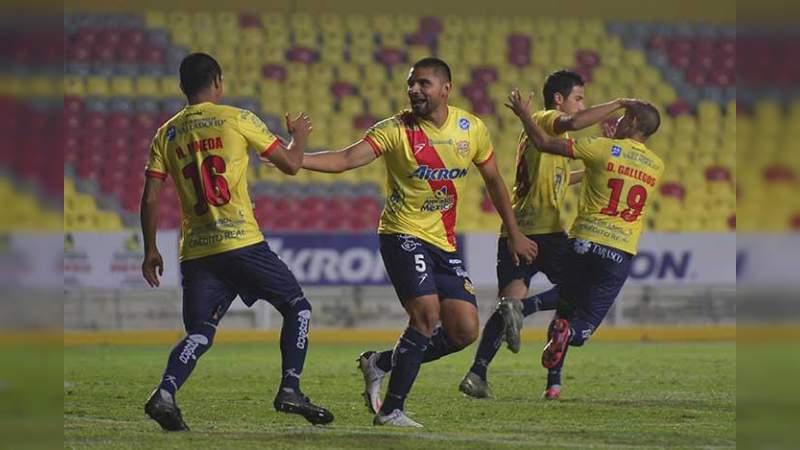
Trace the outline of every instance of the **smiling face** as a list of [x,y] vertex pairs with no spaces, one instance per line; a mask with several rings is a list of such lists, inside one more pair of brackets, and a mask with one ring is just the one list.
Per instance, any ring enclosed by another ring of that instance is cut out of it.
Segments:
[[407,83],[407,91],[411,108],[415,115],[421,117],[429,117],[437,108],[446,103],[451,87],[451,83],[444,78],[440,74],[435,68],[425,67],[419,67],[410,71]]
[[572,89],[569,95],[565,98],[560,93],[556,93],[554,97],[556,104],[556,109],[568,115],[571,115],[586,109],[584,102],[585,90],[584,86],[579,85],[575,85]]

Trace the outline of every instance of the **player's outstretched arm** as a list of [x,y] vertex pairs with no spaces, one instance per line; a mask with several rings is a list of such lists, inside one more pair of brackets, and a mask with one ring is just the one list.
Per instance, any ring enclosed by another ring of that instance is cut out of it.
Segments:
[[159,276],[163,276],[163,260],[157,248],[156,241],[156,236],[159,218],[158,216],[160,197],[164,182],[163,180],[155,177],[147,176],[140,206],[140,216],[144,247],[144,260],[142,264],[142,275],[151,287],[159,287]]
[[489,160],[478,166],[479,171],[483,179],[491,200],[498,212],[508,233],[508,244],[514,263],[519,266],[520,260],[524,261],[528,264],[532,263],[538,253],[538,247],[536,243],[525,236],[519,229],[512,207],[505,183],[497,167],[494,159],[490,158]]
[[530,110],[530,104],[534,95],[532,92],[527,100],[523,100],[518,89],[514,89],[509,96],[505,106],[512,110],[522,123],[525,132],[527,136],[539,150],[548,153],[558,154],[563,156],[572,157],[570,141],[563,139],[551,137],[537,124],[532,120]]
[[612,101],[592,106],[588,108],[571,115],[562,115],[554,122],[554,130],[556,134],[560,134],[566,131],[577,131],[601,122],[607,118],[611,114],[619,109],[623,109],[629,104],[637,100],[631,99],[617,99]]
[[307,139],[313,128],[309,117],[304,113],[299,114],[297,118],[291,120],[287,112],[285,118],[287,129],[292,137],[291,141],[287,143],[281,140],[278,149],[269,153],[266,158],[270,163],[286,174],[291,175],[295,175],[302,166]]
[[377,156],[372,146],[366,141],[362,139],[346,148],[338,151],[329,151],[310,154],[305,155],[302,166],[306,169],[319,172],[332,173],[339,173],[360,167],[370,163],[375,160]]

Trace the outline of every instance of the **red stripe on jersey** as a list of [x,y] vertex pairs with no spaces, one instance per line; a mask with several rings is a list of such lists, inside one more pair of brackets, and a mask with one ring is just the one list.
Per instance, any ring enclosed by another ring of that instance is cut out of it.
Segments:
[[382,155],[382,151],[380,147],[376,141],[370,136],[364,136],[363,140],[369,144],[372,148],[374,153],[378,158]]
[[160,172],[152,170],[146,170],[145,173],[146,176],[156,178],[162,180],[166,179],[167,178],[167,174]]
[[276,138],[275,141],[262,152],[261,152],[260,156],[265,158],[269,156],[277,147],[280,143],[280,139]]
[[[438,154],[435,148],[431,145],[427,136],[423,130],[417,126],[406,126],[405,130],[409,143],[411,149],[417,162],[418,166],[426,165],[431,169],[445,169],[446,166]],[[434,193],[442,189],[446,190],[448,194],[453,196],[453,206],[446,211],[441,211],[441,219],[445,229],[448,242],[455,248],[456,242],[455,234],[456,216],[458,197],[454,182],[450,180],[428,180],[429,185]]]
[[494,152],[492,152],[485,160],[479,163],[477,163],[477,166],[482,166],[487,163],[494,159]]

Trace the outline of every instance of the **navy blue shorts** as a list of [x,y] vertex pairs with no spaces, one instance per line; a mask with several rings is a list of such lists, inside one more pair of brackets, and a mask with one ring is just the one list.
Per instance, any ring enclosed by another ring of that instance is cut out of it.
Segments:
[[181,269],[183,293],[183,319],[186,330],[206,322],[216,325],[228,309],[235,297],[239,295],[247,306],[251,306],[258,300],[263,299],[276,306],[304,296],[303,292],[296,279],[284,262],[270,249],[266,241],[257,244],[209,256],[181,262]]
[[562,283],[564,279],[568,240],[565,233],[553,233],[549,234],[531,235],[526,236],[538,244],[538,255],[531,265],[521,261],[519,266],[514,265],[507,243],[508,237],[499,237],[497,247],[497,268],[498,290],[501,291],[515,279],[522,279],[526,287],[530,287],[530,280],[537,272],[543,272],[553,284],[558,285]]
[[451,298],[463,300],[477,306],[473,286],[464,267],[462,256],[457,252],[447,252],[414,236],[391,234],[379,234],[381,255],[388,275],[402,304],[410,299],[425,295],[438,294],[440,300]]
[[570,239],[567,254],[567,271],[565,283],[561,286],[561,296],[564,301],[560,302],[557,311],[558,315],[573,320],[577,319],[590,325],[593,331],[599,326],[621,290],[629,274],[633,255],[613,248],[581,239]]

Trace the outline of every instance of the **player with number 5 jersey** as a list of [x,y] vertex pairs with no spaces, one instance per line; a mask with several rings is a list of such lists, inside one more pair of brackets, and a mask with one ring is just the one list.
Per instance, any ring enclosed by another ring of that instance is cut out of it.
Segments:
[[570,248],[567,256],[565,280],[561,293],[563,301],[558,305],[556,317],[550,324],[547,343],[542,356],[542,365],[549,370],[561,370],[568,347],[583,345],[597,329],[619,293],[629,274],[632,260],[638,249],[638,242],[659,181],[664,171],[664,163],[645,143],[656,132],[660,124],[660,114],[652,104],[640,101],[628,101],[625,106],[625,114],[618,120],[612,138],[561,139],[550,136],[530,118],[530,99],[523,101],[518,90],[513,90],[506,105],[515,113],[522,123],[527,134],[541,151],[565,156],[584,161],[585,172],[578,214],[570,232]]
[[[361,140],[340,151],[306,155],[302,167],[315,171],[338,173],[368,164],[380,157],[385,158],[388,196],[378,229],[381,253],[386,270],[409,317],[408,327],[403,331],[394,349],[364,352],[357,360],[365,382],[364,400],[373,417],[373,424],[404,427],[422,427],[405,414],[405,402],[422,364],[456,352],[471,344],[477,337],[479,323],[474,290],[457,247],[455,224],[468,173],[474,166],[483,179],[490,197],[509,232],[508,249],[516,263],[522,260],[529,264],[536,256],[537,245],[521,233],[515,219],[505,184],[497,168],[487,128],[479,118],[465,111],[446,104],[452,85],[450,67],[438,58],[425,58],[413,64],[407,80],[407,94],[412,108],[375,124]],[[387,373],[391,373],[383,404],[380,399],[381,382]]]
[[189,104],[158,129],[151,146],[141,207],[141,220],[145,253],[142,268],[143,276],[151,286],[157,287],[165,266],[156,244],[160,192],[168,176],[176,183],[182,210],[180,264],[183,292],[183,322],[187,334],[172,350],[160,383],[145,404],[145,413],[167,431],[188,431],[175,400],[176,393],[188,378],[200,357],[212,346],[217,327],[234,299],[239,296],[248,307],[262,299],[271,303],[284,317],[280,336],[282,380],[273,404],[277,411],[299,414],[313,424],[331,423],[333,415],[326,409],[313,404],[300,390],[300,378],[307,352],[311,306],[290,270],[268,246],[254,217],[246,181],[246,172],[249,162],[248,149],[255,149],[261,158],[269,161],[286,174],[295,175],[301,166],[306,139],[311,130],[310,119],[303,113],[295,121],[286,116],[287,127],[293,138],[287,145],[273,135],[262,121],[250,111],[218,104],[223,94],[222,70],[216,60],[204,53],[193,53],[184,58],[180,66],[180,84]]

